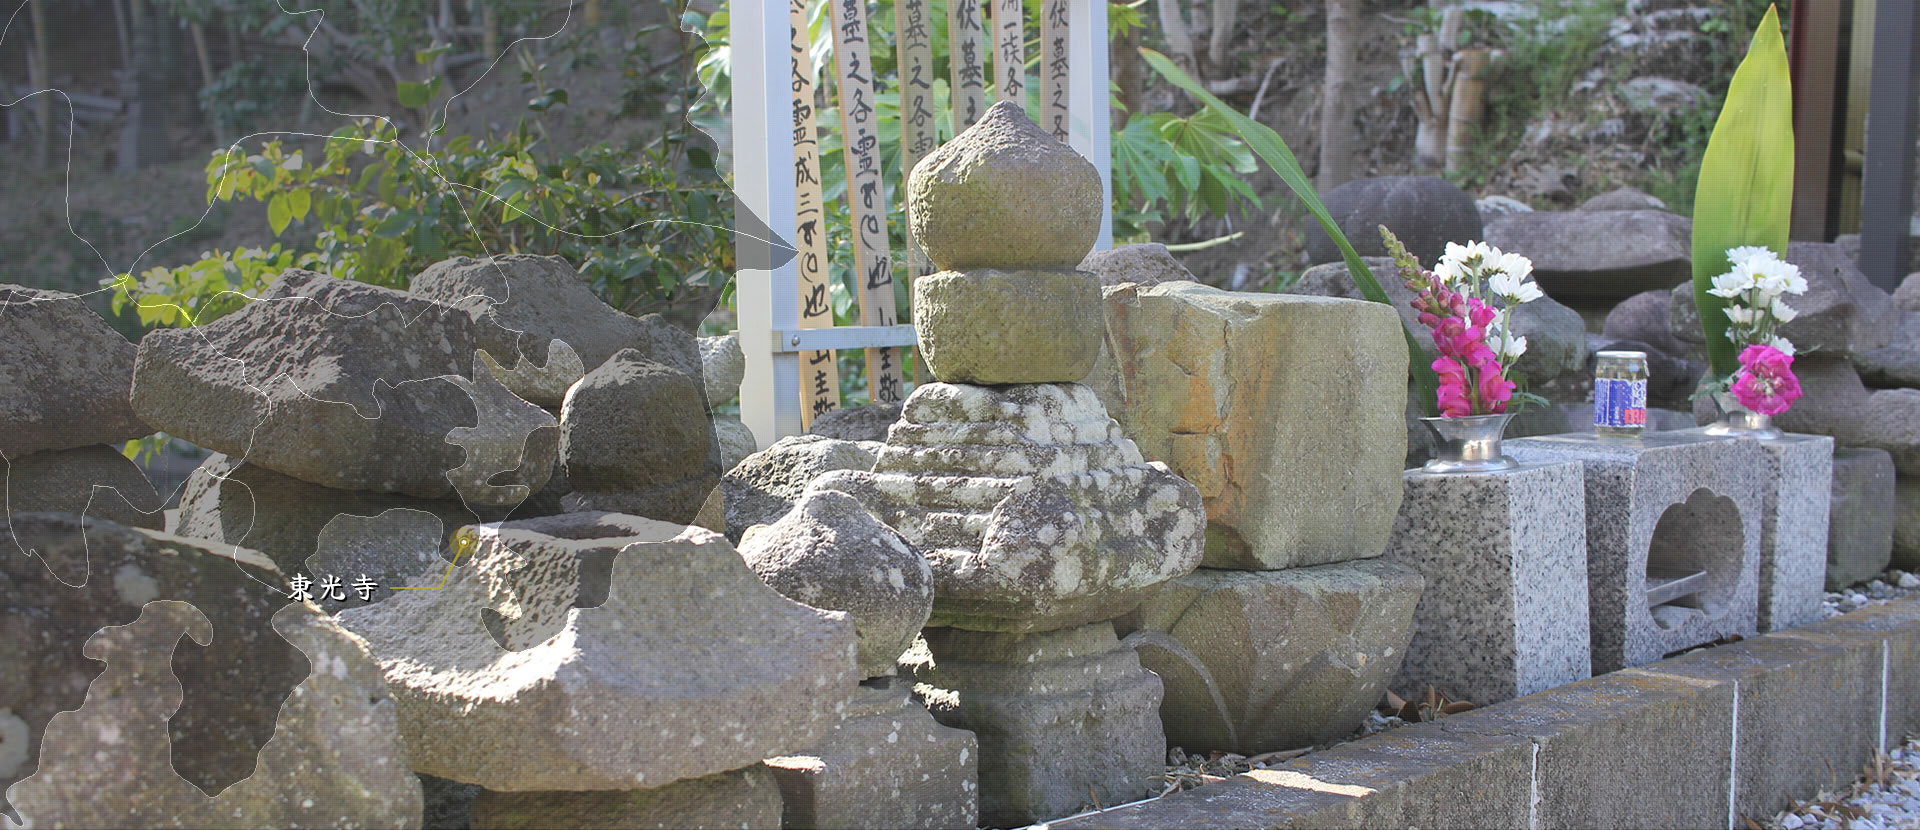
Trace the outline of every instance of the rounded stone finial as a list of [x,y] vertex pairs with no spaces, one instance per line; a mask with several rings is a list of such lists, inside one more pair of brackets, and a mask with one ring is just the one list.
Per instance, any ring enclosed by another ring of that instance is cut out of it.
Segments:
[[933,264],[944,271],[988,266],[1074,268],[1092,248],[1099,230],[1104,194],[1097,170],[1087,159],[1039,127],[1019,106],[1003,101],[991,107],[981,120],[914,166],[908,180],[908,217],[913,233]]

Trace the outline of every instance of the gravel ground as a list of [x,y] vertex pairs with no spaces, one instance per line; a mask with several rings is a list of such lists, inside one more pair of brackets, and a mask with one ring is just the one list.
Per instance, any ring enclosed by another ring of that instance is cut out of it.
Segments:
[[1909,830],[1920,827],[1920,736],[1908,740],[1904,746],[1879,756],[1871,767],[1848,789],[1838,792],[1822,792],[1808,802],[1799,803],[1766,821],[1751,824],[1765,830]]
[[1920,595],[1920,574],[1911,573],[1896,569],[1889,569],[1879,578],[1850,588],[1842,592],[1829,592],[1824,595],[1824,617],[1831,618],[1870,605],[1882,605],[1891,600]]

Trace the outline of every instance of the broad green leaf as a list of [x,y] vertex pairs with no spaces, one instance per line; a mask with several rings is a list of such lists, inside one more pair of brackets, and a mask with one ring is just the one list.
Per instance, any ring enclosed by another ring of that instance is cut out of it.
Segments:
[[[1368,300],[1391,306],[1392,302],[1344,235],[1283,140],[1271,129],[1248,118],[1209,93],[1165,56],[1151,49],[1139,48],[1140,54],[1163,78],[1192,95],[1225,120],[1233,131],[1261,157],[1302,201],[1339,249],[1355,283]],[[1424,351],[1413,335],[1402,326],[1409,350],[1409,369],[1418,391],[1419,402],[1425,412],[1437,416],[1437,377],[1430,366],[1421,360]]]
[[292,217],[295,221],[304,221],[308,215],[311,207],[311,192],[303,189],[291,191],[285,194]]
[[431,100],[431,91],[429,85],[425,83],[402,81],[397,83],[397,95],[401,106],[409,108],[417,108],[425,106]]
[[1729,270],[1727,250],[1741,245],[1765,246],[1784,259],[1789,239],[1794,168],[1791,75],[1775,8],[1770,7],[1752,38],[1748,53],[1736,70],[1701,163],[1694,206],[1692,246],[1693,287],[1713,374],[1725,378],[1738,369],[1737,352],[1728,336],[1725,300],[1707,293],[1713,278]]
[[267,210],[267,216],[270,227],[276,236],[280,235],[291,222],[292,214],[288,202],[287,194],[274,194],[269,202]]

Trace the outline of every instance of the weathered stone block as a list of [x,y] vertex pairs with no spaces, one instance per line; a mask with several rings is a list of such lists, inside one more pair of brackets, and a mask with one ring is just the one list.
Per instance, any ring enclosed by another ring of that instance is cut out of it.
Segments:
[[[141,341],[131,394],[133,410],[156,429],[298,479],[338,489],[396,492],[428,499],[459,499],[482,504],[515,504],[546,484],[554,468],[557,424],[550,414],[508,392],[475,357],[481,332],[465,312],[395,290],[290,268],[246,307],[200,327],[156,331]],[[511,472],[512,485],[494,481]]]
[[1233,293],[1184,281],[1138,290],[1122,287],[1106,291],[1107,348],[1088,382],[1147,459],[1163,462],[1198,488],[1208,515],[1205,566],[1215,568],[1282,569],[1376,556],[1383,552],[1401,496],[1399,474],[1404,460],[1407,350],[1396,315],[1386,306],[1368,302],[1289,295]]
[[1120,644],[1110,623],[1097,623],[1076,628],[1025,635],[928,628],[926,653],[910,652],[906,661],[933,716],[946,726],[973,731],[979,740],[980,822],[989,826],[1022,825],[1073,814],[1094,802],[1114,805],[1146,796],[1152,778],[1164,772],[1166,745],[1157,716],[1163,688],[1159,677],[1141,667],[1133,650]]
[[1920,571],[1920,477],[1897,476],[1895,484],[1895,502],[1893,516],[1892,565],[1907,571]]
[[[1658,660],[1665,654],[1732,634],[1755,634],[1766,453],[1755,440],[1671,432],[1648,434],[1637,440],[1614,440],[1588,434],[1527,438],[1506,442],[1506,453],[1522,462],[1581,461],[1584,469],[1593,672],[1597,674]],[[1648,601],[1649,583],[1703,572],[1703,588],[1655,606]]]
[[812,488],[848,492],[920,550],[934,570],[936,597],[930,624],[981,631],[1031,632],[1069,628],[1120,616],[1139,604],[1153,586],[1190,572],[1201,560],[1205,517],[1195,488],[1160,464],[1146,462],[1088,388],[1075,384],[1035,384],[995,387],[934,383],[918,387],[908,399],[872,472],[836,471],[814,481]]
[[781,826],[781,797],[772,773],[762,764],[741,769],[682,781],[655,788],[626,791],[481,792],[472,805],[471,826],[474,830],[540,830],[565,827],[680,828],[687,830],[722,830],[728,828],[771,828]]
[[[1658,210],[1519,212],[1498,217],[1486,223],[1484,241],[1500,250],[1529,257],[1534,263],[1534,277],[1549,296],[1564,303],[1617,301],[1648,290],[1670,288],[1689,279],[1691,220]],[[1619,244],[1630,238],[1635,244]]]
[[135,413],[129,399],[137,348],[90,310],[81,296],[0,283],[0,377],[6,395],[0,398],[0,421],[9,425],[0,438],[0,457],[16,460],[33,453],[118,443],[148,435],[154,432]]
[[1151,600],[1115,624],[1139,653],[1141,664],[1161,677],[1167,691],[1159,712],[1169,743],[1190,751],[1225,750],[1249,755],[1336,739],[1352,732],[1382,697],[1408,649],[1415,606],[1424,580],[1411,566],[1380,560],[1362,560],[1279,571],[1255,572],[1203,569],[1164,585]]
[[[814,610],[780,596],[754,576],[736,551],[714,532],[615,514],[570,514],[537,520],[463,529],[461,541],[477,551],[469,566],[455,569],[442,590],[405,592],[376,605],[342,611],[340,622],[368,639],[386,674],[415,771],[502,791],[614,790],[715,774],[809,746],[825,734],[855,682],[853,629],[845,613]],[[594,603],[596,573],[608,573],[604,602]]]
[[1920,389],[1888,389],[1875,391],[1867,403],[1860,434],[1854,443],[1886,450],[1891,455],[1897,472],[1904,477],[1920,477]]
[[1094,247],[1105,197],[1098,172],[1087,159],[1043,130],[1015,103],[1003,101],[990,108],[975,124],[920,161],[906,178],[908,223],[931,263],[944,271],[981,267],[1074,267]]
[[910,682],[889,678],[864,683],[847,706],[846,716],[822,742],[797,755],[772,758],[767,761],[784,797],[782,826],[792,828],[947,828],[969,830],[977,825],[979,744],[972,732],[939,725],[922,704],[910,698]]
[[1099,351],[1103,326],[1099,307],[1100,286],[1093,274],[1067,270],[1004,270],[981,268],[960,272],[942,272],[914,279],[913,289],[919,347],[931,371],[941,382],[991,384],[1078,382],[1091,370]]
[[1416,694],[1431,684],[1450,697],[1483,706],[1589,677],[1591,673],[1584,475],[1579,463],[1538,463],[1514,470],[1473,474],[1433,474],[1411,469],[1404,474],[1406,495],[1385,560],[1410,564],[1427,578],[1413,622],[1413,635],[1393,687]]
[[396,725],[395,708],[365,644],[309,603],[288,603],[284,578],[259,553],[70,515],[15,514],[10,538],[0,536],[0,658],[0,728],[6,731],[0,789],[32,827],[213,826],[418,826],[421,807],[419,784],[404,772],[407,755]]
[[1890,455],[1883,450],[1866,448],[1841,448],[1834,451],[1830,504],[1825,588],[1835,591],[1878,577],[1891,562],[1895,505],[1895,473]]
[[161,512],[162,499],[139,466],[111,446],[95,446],[35,453],[0,463],[0,483],[4,483],[4,499],[0,501],[0,533],[4,533],[10,514],[46,512],[70,513],[129,526],[160,530],[165,522]]
[[725,506],[727,535],[738,543],[748,526],[772,524],[787,514],[811,482],[829,472],[842,469],[872,470],[879,445],[868,442],[847,441],[813,435],[785,436],[766,449],[748,456],[723,475],[721,485]]
[[[440,521],[442,539],[448,539],[463,525],[506,519],[506,511],[466,505],[456,500],[429,500],[396,494],[338,490],[306,482],[218,453],[209,456],[189,477],[181,496],[176,532],[182,536],[226,542],[263,552],[286,574],[308,573],[307,560],[318,551],[318,542],[325,528],[340,515],[375,516],[394,510],[415,511],[433,516]],[[519,517],[539,512],[532,504]]]

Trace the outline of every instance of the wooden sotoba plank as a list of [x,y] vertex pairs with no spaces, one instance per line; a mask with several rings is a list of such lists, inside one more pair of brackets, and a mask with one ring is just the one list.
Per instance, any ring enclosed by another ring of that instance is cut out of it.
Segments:
[[[846,172],[855,239],[856,281],[864,326],[891,326],[897,322],[890,243],[886,227],[888,204],[884,189],[874,88],[871,67],[868,19],[864,0],[830,0],[829,23],[833,31]],[[871,348],[866,350],[870,398],[875,404],[901,401],[905,384],[897,348]]]

